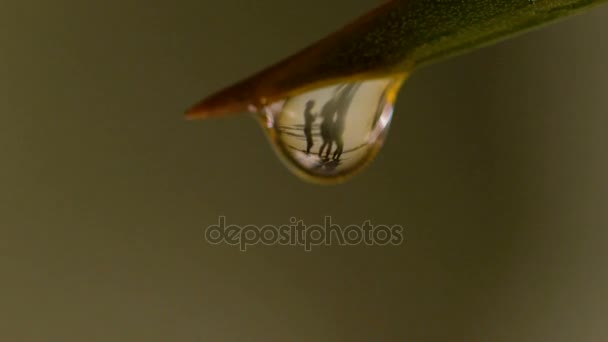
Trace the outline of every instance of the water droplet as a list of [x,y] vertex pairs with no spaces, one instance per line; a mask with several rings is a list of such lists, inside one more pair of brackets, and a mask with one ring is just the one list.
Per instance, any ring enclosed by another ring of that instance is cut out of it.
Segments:
[[309,91],[265,106],[262,111],[262,124],[268,132],[277,152],[287,164],[289,168],[302,178],[319,183],[337,183],[345,180],[365,167],[375,156],[383,143],[390,124],[396,95],[405,77],[401,75],[397,77],[361,81],[338,84]]

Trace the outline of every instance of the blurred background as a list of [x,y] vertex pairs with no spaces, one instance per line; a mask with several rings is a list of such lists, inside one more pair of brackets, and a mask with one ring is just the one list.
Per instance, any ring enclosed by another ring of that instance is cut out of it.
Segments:
[[[377,0],[139,1],[6,1],[0,5],[0,156],[0,341],[483,341],[605,341],[608,336],[608,153],[607,39],[608,6],[524,36],[417,71],[402,88],[388,141],[373,165],[346,185],[326,187],[308,184],[291,175],[275,156],[256,121],[247,116],[192,122],[183,121],[182,112],[199,99],[299,50],[377,5]],[[233,246],[213,246],[204,241],[204,230],[222,215],[232,224],[287,224],[292,216],[317,225],[329,214],[337,224],[398,224],[405,227],[405,242],[399,247],[319,247],[308,253],[298,247],[256,246],[243,253]]]

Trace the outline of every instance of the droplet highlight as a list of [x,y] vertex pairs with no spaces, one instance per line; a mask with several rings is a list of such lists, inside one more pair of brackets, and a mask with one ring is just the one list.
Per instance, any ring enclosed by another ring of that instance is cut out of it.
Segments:
[[277,152],[291,170],[304,179],[318,183],[338,183],[346,180],[364,168],[376,155],[383,143],[389,128],[393,112],[393,106],[398,92],[405,77],[399,77],[376,79],[338,84],[313,90],[267,105],[261,112],[261,125],[266,129]]

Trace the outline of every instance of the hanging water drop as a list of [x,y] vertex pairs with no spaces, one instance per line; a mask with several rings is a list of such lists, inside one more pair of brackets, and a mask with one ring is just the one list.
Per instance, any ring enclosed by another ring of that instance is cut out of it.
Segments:
[[320,183],[335,183],[343,181],[358,172],[373,159],[382,145],[390,125],[395,97],[405,77],[399,77],[376,79],[338,84],[309,91],[265,106],[261,112],[262,124],[268,132],[277,152],[287,164],[289,168],[304,179]]

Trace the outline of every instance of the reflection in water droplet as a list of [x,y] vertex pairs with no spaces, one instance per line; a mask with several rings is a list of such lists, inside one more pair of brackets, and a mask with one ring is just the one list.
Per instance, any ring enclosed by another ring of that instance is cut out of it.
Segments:
[[317,89],[280,101],[268,105],[263,109],[262,124],[267,130],[278,152],[293,171],[303,178],[320,183],[334,183],[342,181],[360,170],[373,159],[383,142],[389,127],[396,95],[405,77],[401,75],[399,77],[361,81],[335,85]]

